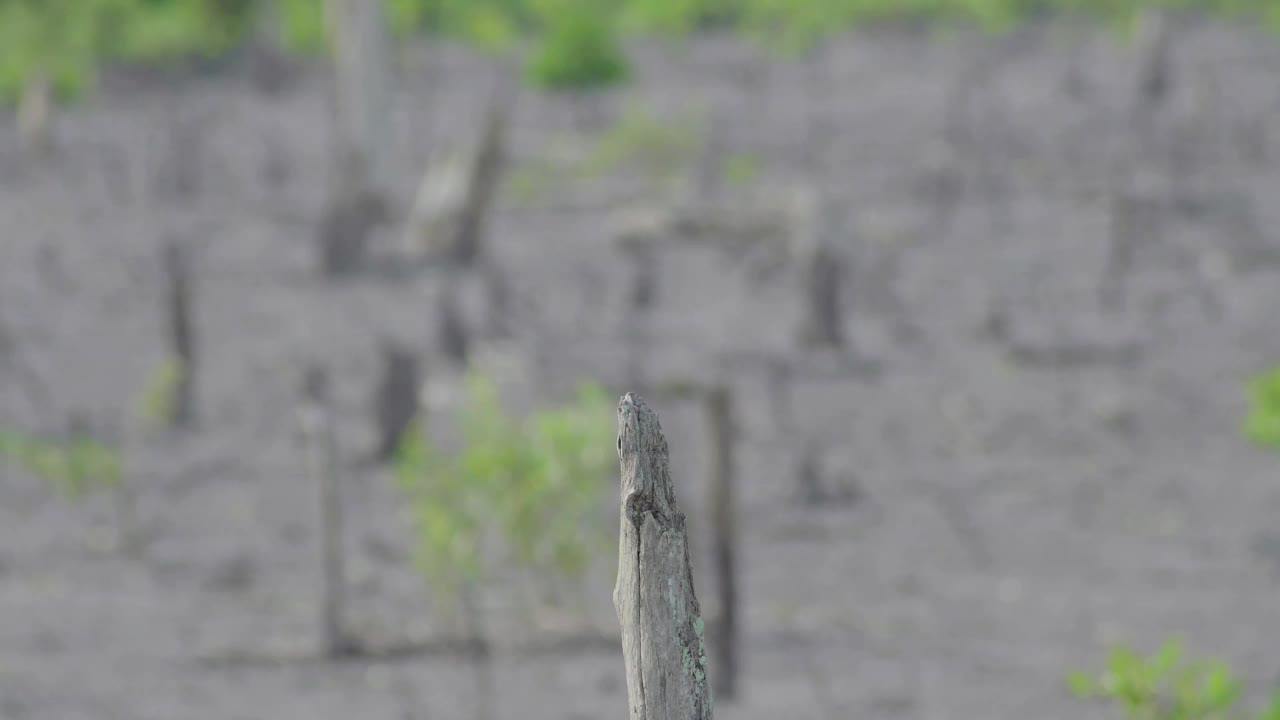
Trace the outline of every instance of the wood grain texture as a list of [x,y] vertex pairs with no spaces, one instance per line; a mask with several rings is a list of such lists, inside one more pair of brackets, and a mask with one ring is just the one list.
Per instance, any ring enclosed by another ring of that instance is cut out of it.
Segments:
[[669,469],[669,451],[656,414],[634,392],[623,395],[618,408],[618,451],[621,469],[620,561],[613,601],[621,624],[630,720],[705,720],[712,717],[712,694],[708,684],[703,621],[693,585],[685,517],[677,505]]

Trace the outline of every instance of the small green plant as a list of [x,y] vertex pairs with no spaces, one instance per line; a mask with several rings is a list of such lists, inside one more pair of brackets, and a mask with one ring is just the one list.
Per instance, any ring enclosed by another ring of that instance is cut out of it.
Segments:
[[[589,181],[620,172],[631,173],[661,185],[676,181],[701,151],[703,140],[703,127],[693,115],[663,120],[641,106],[632,105],[605,131],[597,135],[584,152],[557,152],[573,142],[554,143],[546,154],[526,161],[509,173],[504,190],[517,202],[530,204],[548,193],[577,181]],[[754,168],[733,168],[749,174]]]
[[1252,378],[1248,385],[1249,408],[1242,424],[1242,433],[1252,442],[1265,447],[1280,448],[1280,365],[1277,366]]
[[595,0],[541,0],[539,13],[545,30],[540,46],[531,57],[527,69],[527,77],[534,85],[545,89],[570,91],[580,93],[601,90],[626,80],[629,70],[617,30],[606,10]]
[[421,426],[415,423],[405,432],[395,463],[397,483],[408,499],[418,533],[416,560],[440,599],[446,604],[487,577],[485,544],[496,540],[507,547],[506,558],[546,579],[577,578],[584,572],[593,549],[609,543],[596,511],[614,458],[612,408],[602,388],[593,384],[581,385],[576,403],[537,413],[521,424],[505,414],[493,382],[474,372],[467,377],[467,406],[460,420],[463,446],[449,453],[429,442]]
[[590,152],[578,169],[580,173],[589,177],[608,174],[624,168],[660,179],[668,179],[687,166],[700,151],[703,135],[701,126],[694,118],[660,118],[642,107],[632,106],[624,111],[622,117],[596,139]]
[[75,499],[97,488],[113,488],[121,485],[123,465],[119,451],[103,444],[83,433],[76,433],[63,440],[49,440],[14,432],[0,432],[0,458],[7,459],[48,482],[65,496]]
[[1280,693],[1276,694],[1269,705],[1258,714],[1252,715],[1237,709],[1243,685],[1224,662],[1213,660],[1184,660],[1182,640],[1173,638],[1150,657],[1144,657],[1125,645],[1111,650],[1105,671],[1099,674],[1076,672],[1069,677],[1068,684],[1076,696],[1085,699],[1101,698],[1112,701],[1126,720],[1245,720],[1250,717],[1259,720],[1280,720]]
[[139,414],[144,422],[153,427],[161,427],[171,425],[176,418],[178,388],[183,379],[184,369],[183,364],[180,360],[171,357],[162,362],[153,372],[141,399]]
[[759,157],[753,154],[745,153],[737,153],[725,159],[723,169],[724,175],[729,184],[737,186],[748,185],[757,179],[761,171],[761,161]]

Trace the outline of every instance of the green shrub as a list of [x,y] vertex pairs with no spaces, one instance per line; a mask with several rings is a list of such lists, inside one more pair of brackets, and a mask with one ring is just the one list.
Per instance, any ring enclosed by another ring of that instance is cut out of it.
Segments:
[[63,440],[48,440],[13,432],[0,432],[0,459],[7,459],[48,482],[67,497],[77,498],[96,488],[117,487],[121,483],[123,463],[118,450],[103,444],[84,434],[75,434]]
[[152,62],[194,56],[218,56],[233,48],[245,38],[250,27],[252,0],[114,0],[117,17],[110,21],[115,29],[111,42],[100,50],[107,56],[134,61]]
[[1120,646],[1111,651],[1105,670],[1099,674],[1080,672],[1071,674],[1068,684],[1077,696],[1084,699],[1100,698],[1110,700],[1125,720],[1241,720],[1252,717],[1262,720],[1280,720],[1280,691],[1275,694],[1270,704],[1256,716],[1236,709],[1243,686],[1226,664],[1215,660],[1184,661],[1181,641],[1176,639],[1168,642],[1151,657],[1143,657],[1127,646]]
[[[514,202],[526,205],[576,182],[592,180],[617,173],[629,173],[653,182],[662,188],[679,177],[702,151],[704,136],[702,124],[696,117],[688,115],[663,119],[641,106],[631,105],[623,110],[622,115],[606,130],[595,137],[585,151],[575,151],[573,141],[562,141],[571,149],[565,150],[556,143],[548,143],[545,154],[525,161],[511,171],[505,179],[504,190]],[[734,166],[725,170],[750,174],[755,168]]]
[[1280,448],[1280,365],[1252,378],[1248,385],[1249,408],[1242,424],[1242,433],[1251,441],[1265,447]]
[[109,8],[102,1],[88,0],[0,0],[0,93],[9,103],[18,97],[29,75],[41,71],[47,73],[59,97],[72,97],[79,94],[91,81],[101,38],[100,19]]
[[737,153],[725,159],[723,169],[724,175],[729,184],[737,186],[748,185],[759,177],[762,167],[762,162],[758,156],[750,153]]
[[580,92],[599,90],[621,82],[627,78],[629,71],[616,27],[605,10],[594,4],[594,0],[546,0],[540,8],[544,34],[527,67],[527,78],[536,86],[547,89]]
[[507,559],[547,580],[578,578],[586,568],[593,548],[606,544],[609,537],[596,511],[614,462],[613,409],[601,387],[583,383],[574,404],[536,413],[521,424],[504,413],[493,382],[473,372],[467,379],[467,406],[460,420],[463,442],[457,452],[446,452],[430,443],[417,422],[407,430],[397,453],[395,466],[398,485],[407,497],[418,533],[416,560],[441,600],[450,601],[462,590],[486,579],[485,544],[492,539],[503,543]]

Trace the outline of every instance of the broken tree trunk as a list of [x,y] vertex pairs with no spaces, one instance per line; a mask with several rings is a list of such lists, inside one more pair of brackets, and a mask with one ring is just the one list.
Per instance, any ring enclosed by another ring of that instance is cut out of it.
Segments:
[[194,381],[197,364],[191,305],[191,273],[189,255],[180,240],[169,240],[164,251],[164,268],[168,283],[167,302],[171,356],[177,367],[177,375],[173,398],[172,414],[169,420],[174,427],[187,427],[195,420],[195,394]]
[[712,647],[717,667],[713,682],[714,691],[724,699],[732,699],[736,694],[738,629],[737,625],[736,546],[735,502],[733,490],[733,438],[732,400],[728,387],[718,386],[707,391],[705,399],[711,454],[711,468],[709,492],[713,538],[712,547],[720,609],[712,641]]
[[475,145],[464,153],[428,168],[419,185],[406,227],[404,250],[417,261],[443,260],[456,266],[471,267],[484,260],[485,223],[500,183],[505,156],[505,136],[508,120],[508,100],[496,95],[488,110],[483,130]]
[[712,692],[708,686],[703,621],[694,591],[685,516],[678,508],[669,469],[668,447],[656,414],[635,393],[628,393],[619,401],[617,446],[621,470],[621,503],[619,571],[613,597],[620,623],[628,692],[629,718],[633,720],[709,720],[712,716]]
[[483,134],[474,158],[467,189],[459,219],[458,234],[454,250],[456,261],[465,266],[471,265],[482,257],[485,222],[500,179],[505,152],[504,148],[508,109],[500,95],[495,99],[488,113]]
[[345,571],[342,546],[343,542],[342,502],[341,489],[337,473],[337,456],[327,371],[320,367],[311,367],[306,372],[303,384],[303,401],[298,414],[304,444],[308,476],[318,493],[320,549],[321,637],[321,652],[326,657],[336,657],[348,654],[355,648],[343,628],[343,600],[345,584]]

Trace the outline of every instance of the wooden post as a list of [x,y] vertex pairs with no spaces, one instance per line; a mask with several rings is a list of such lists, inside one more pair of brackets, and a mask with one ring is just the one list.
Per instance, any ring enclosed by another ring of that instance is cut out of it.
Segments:
[[635,393],[628,393],[619,401],[617,446],[621,470],[621,502],[619,571],[613,597],[620,623],[628,692],[629,718],[633,720],[709,720],[712,716],[712,693],[708,684],[703,622],[693,586],[685,516],[678,508],[669,471],[669,452],[657,416]]
[[320,367],[310,367],[306,372],[303,383],[303,403],[299,411],[299,423],[305,447],[308,476],[318,491],[321,583],[321,651],[325,657],[337,657],[351,653],[355,648],[343,629],[343,599],[345,587],[345,568],[343,560],[343,533],[341,488],[337,473],[337,457],[329,395],[327,371]]
[[419,391],[422,386],[418,359],[412,349],[386,338],[380,348],[383,365],[383,374],[373,399],[374,411],[377,424],[378,440],[371,461],[375,463],[381,463],[391,460],[399,447],[404,433],[418,412],[418,401]]
[[805,316],[800,339],[806,346],[841,348],[845,342],[841,304],[841,289],[844,270],[841,259],[833,249],[823,241],[817,240],[813,245],[807,248],[804,260],[805,286]]
[[468,364],[470,342],[457,303],[456,295],[458,290],[455,280],[450,276],[437,305],[437,314],[436,337],[439,351],[459,369],[465,369]]
[[720,612],[712,639],[712,648],[717,667],[713,680],[714,691],[724,699],[732,699],[736,693],[737,661],[737,594],[735,564],[736,532],[735,516],[733,446],[734,435],[731,394],[726,386],[716,386],[708,391],[705,398],[711,454],[711,473],[708,487],[713,537],[712,550],[719,595]]
[[168,283],[167,297],[170,343],[173,362],[177,364],[178,374],[174,395],[173,413],[170,422],[173,426],[180,427],[190,426],[195,416],[195,376],[197,364],[191,305],[191,274],[188,254],[179,240],[169,240],[164,251],[164,267]]

